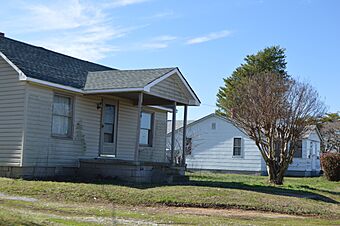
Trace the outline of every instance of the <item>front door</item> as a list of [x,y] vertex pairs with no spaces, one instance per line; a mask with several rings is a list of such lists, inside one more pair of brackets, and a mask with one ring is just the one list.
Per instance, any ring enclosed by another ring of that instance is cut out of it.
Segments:
[[115,157],[116,151],[116,135],[117,109],[117,103],[111,100],[104,100],[103,103],[102,113],[101,140],[101,149],[100,156],[105,157]]

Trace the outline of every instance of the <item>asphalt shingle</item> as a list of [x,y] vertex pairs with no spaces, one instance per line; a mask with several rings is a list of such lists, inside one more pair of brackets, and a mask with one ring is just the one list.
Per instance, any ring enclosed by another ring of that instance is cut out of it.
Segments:
[[84,90],[89,90],[110,89],[114,88],[116,89],[131,88],[142,88],[144,87],[153,81],[157,79],[171,71],[177,68],[160,68],[158,69],[151,69],[129,70],[116,70],[96,72],[89,72]]
[[12,62],[27,76],[33,78],[81,89],[84,88],[88,72],[102,71],[115,70],[115,69],[75,58],[52,51],[46,49],[21,42],[5,37],[0,37],[0,51]]

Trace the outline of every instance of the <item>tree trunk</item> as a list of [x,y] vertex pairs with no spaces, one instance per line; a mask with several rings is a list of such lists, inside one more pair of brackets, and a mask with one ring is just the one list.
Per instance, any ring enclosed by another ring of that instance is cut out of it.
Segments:
[[271,184],[272,183],[276,185],[282,185],[283,183],[283,177],[284,175],[279,171],[281,170],[276,168],[278,167],[275,167],[275,163],[267,163],[267,171],[269,176],[269,180]]

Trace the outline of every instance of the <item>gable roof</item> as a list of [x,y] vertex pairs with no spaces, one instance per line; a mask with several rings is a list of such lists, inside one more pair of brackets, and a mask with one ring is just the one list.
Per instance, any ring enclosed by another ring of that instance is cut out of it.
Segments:
[[[172,132],[172,120],[167,120],[167,134]],[[175,130],[176,130],[183,127],[183,120],[176,120]],[[195,121],[196,120],[188,120],[187,122],[187,126],[188,125]]]
[[115,88],[115,89],[132,88],[143,88],[155,80],[172,71],[177,69],[175,68],[159,68],[157,69],[151,69],[129,70],[115,70],[95,72],[90,72],[88,75],[86,84],[84,89],[87,90],[110,89]]
[[313,131],[315,131],[317,134],[321,142],[323,139],[319,130],[317,126],[315,125],[310,125],[312,126],[308,126],[305,133],[303,134],[303,138],[307,138],[308,140],[308,138]]
[[[189,123],[188,121],[187,127],[189,127],[199,123],[213,117],[220,119],[235,126],[235,127],[243,133],[247,135],[242,129],[235,125],[229,120],[225,117],[219,115],[215,113],[211,113],[211,114],[205,116],[197,120],[193,120]],[[303,139],[307,139],[312,132],[315,130],[320,139],[321,140],[323,139],[321,135],[319,130],[316,125],[310,125],[312,126],[308,126],[305,133],[302,136]],[[176,132],[182,129],[183,127],[183,122],[176,122]],[[168,128],[167,132],[168,135],[172,133],[171,129],[170,130]],[[169,120],[168,122],[168,126],[169,128]],[[170,128],[171,128],[171,124],[170,123]],[[180,119],[179,121],[181,121]],[[171,123],[171,120],[170,121]]]
[[75,58],[49,50],[21,42],[5,37],[0,36],[0,51],[16,66],[27,76],[33,78],[76,88],[80,89],[84,88],[88,72],[114,70],[115,69]]
[[[205,116],[197,120],[188,120],[187,128],[188,127],[189,127],[199,123],[213,117],[220,119],[228,123],[231,123],[232,125],[232,122],[228,120],[228,119],[215,113],[211,113],[211,114]],[[175,132],[182,129],[183,128],[183,124],[182,120],[177,120],[181,122],[176,123],[176,130]],[[169,131],[168,129],[168,134],[171,134],[172,131],[171,130]],[[237,128],[242,132],[244,133],[241,129],[235,126]],[[171,120],[169,120],[168,123],[168,127],[169,125],[169,121],[171,122]],[[170,123],[170,127],[171,129],[171,125]]]

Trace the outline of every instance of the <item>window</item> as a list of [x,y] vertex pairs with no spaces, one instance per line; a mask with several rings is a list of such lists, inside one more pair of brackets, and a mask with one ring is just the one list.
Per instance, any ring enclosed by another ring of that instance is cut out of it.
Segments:
[[212,123],[212,127],[211,125],[212,130],[215,130],[216,128],[216,123]]
[[152,136],[153,122],[152,124],[153,118],[153,113],[143,112],[141,114],[141,121],[140,136],[139,143],[142,145],[148,146],[152,146]]
[[114,141],[114,137],[115,111],[115,107],[114,105],[106,104],[105,106],[103,123],[104,141],[106,143],[113,143]]
[[294,158],[302,158],[302,140],[300,140],[296,143],[294,153]]
[[313,141],[310,141],[310,147],[308,151],[307,156],[308,158],[312,158],[311,157],[313,153]]
[[53,100],[52,121],[52,136],[65,137],[71,137],[72,135],[73,114],[72,103],[72,99],[71,97],[55,94]]
[[192,138],[187,137],[186,140],[186,153],[187,155],[191,155],[192,153]]
[[240,138],[234,138],[233,143],[233,156],[241,156],[242,152],[242,145],[241,147],[242,139]]

